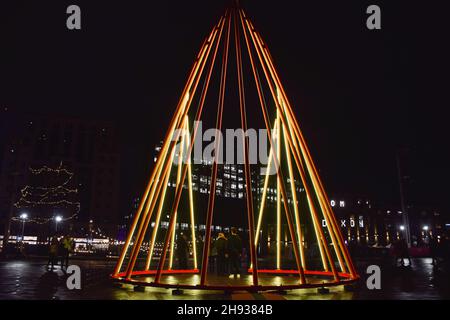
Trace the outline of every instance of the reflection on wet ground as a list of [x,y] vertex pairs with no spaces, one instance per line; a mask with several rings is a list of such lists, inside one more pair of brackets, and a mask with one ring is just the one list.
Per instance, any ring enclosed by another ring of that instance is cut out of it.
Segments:
[[[217,276],[213,274],[209,274],[207,278],[207,284],[211,286],[251,286],[253,283],[253,279],[251,274],[241,275],[239,277],[227,276]],[[258,279],[259,285],[264,286],[298,285],[300,283],[298,274],[281,275],[273,274],[259,274]],[[173,285],[182,284],[195,286],[200,283],[200,274],[181,274],[179,275],[163,275],[161,278],[161,283]],[[307,283],[314,284],[327,282],[331,282],[334,278],[330,277],[306,276]],[[135,279],[141,282],[145,282],[150,283],[154,281],[154,276],[149,276],[147,277],[136,277]]]
[[[319,294],[316,289],[305,289],[288,291],[285,295],[274,292],[253,293],[241,292],[235,292],[228,294],[221,291],[208,291],[184,290],[184,294],[179,296],[172,295],[172,290],[160,288],[146,288],[144,292],[135,291],[132,285],[114,286],[108,277],[114,266],[114,260],[74,260],[70,263],[79,265],[82,271],[82,290],[68,290],[66,286],[67,275],[58,267],[52,272],[47,270],[45,260],[40,259],[5,261],[0,261],[0,299],[74,299],[155,300],[166,300],[170,299],[183,300],[278,300],[282,299],[291,300],[331,299],[335,300],[370,299],[450,299],[450,280],[447,267],[437,268],[431,264],[431,259],[423,258],[413,259],[412,267],[394,267],[391,262],[387,260],[357,261],[356,265],[362,278],[354,292],[346,292],[342,286],[331,288],[329,294]],[[382,274],[381,279],[382,286],[381,290],[368,290],[365,283],[368,276],[365,271],[368,265],[380,265]],[[275,285],[296,283],[299,279],[295,276],[261,275],[260,280],[261,284],[268,284]],[[234,278],[210,276],[209,284],[226,283],[232,285],[247,283],[251,282],[251,276],[245,274],[239,278]],[[168,283],[199,283],[199,275],[166,275],[162,278]],[[308,277],[309,281],[323,281],[319,277]]]

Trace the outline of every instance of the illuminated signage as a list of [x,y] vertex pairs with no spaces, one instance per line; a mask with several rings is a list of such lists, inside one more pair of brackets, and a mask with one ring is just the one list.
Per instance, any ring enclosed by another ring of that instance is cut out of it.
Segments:
[[[359,228],[364,228],[364,221],[363,216],[359,216],[358,221],[358,223],[357,224],[354,218],[346,219],[341,219],[340,222],[340,226],[343,228],[348,228],[346,227],[355,228],[358,224]],[[322,219],[322,227],[327,227],[327,224],[325,219]]]

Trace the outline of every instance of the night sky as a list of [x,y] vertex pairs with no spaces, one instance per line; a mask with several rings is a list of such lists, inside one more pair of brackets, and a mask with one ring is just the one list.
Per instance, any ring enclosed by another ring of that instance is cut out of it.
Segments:
[[[436,208],[448,213],[449,163],[448,123],[445,110],[450,106],[448,97],[449,85],[448,12],[439,1],[312,1],[247,1],[243,5],[269,46],[314,158],[330,194],[365,196],[385,204],[399,205],[398,183],[395,156],[397,150],[407,148],[405,160],[410,186],[409,202]],[[131,196],[140,194],[151,169],[154,145],[162,139],[195,56],[203,40],[230,1],[209,0],[183,1],[15,1],[2,1],[0,11],[0,105],[26,113],[65,115],[116,120],[122,133],[122,208],[129,208]],[[82,31],[66,30],[66,7],[71,4],[80,5],[82,12]],[[371,31],[366,28],[366,7],[371,4],[379,4],[382,10],[382,30]]]

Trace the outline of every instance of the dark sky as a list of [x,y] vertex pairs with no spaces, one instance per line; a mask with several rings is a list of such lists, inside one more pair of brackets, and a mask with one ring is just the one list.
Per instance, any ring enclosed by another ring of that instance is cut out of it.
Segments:
[[[329,193],[363,195],[384,203],[397,204],[399,200],[395,155],[398,148],[408,147],[406,159],[411,186],[410,201],[419,205],[433,206],[449,211],[449,163],[448,122],[445,111],[450,106],[448,96],[449,87],[448,12],[441,1],[311,1],[249,1],[242,3],[269,46],[314,158],[320,170]],[[161,139],[174,110],[190,67],[202,41],[230,1],[208,0],[186,1],[24,1],[2,1],[0,8],[0,105],[25,112],[68,115],[116,120],[123,134],[123,203],[128,205],[131,194],[140,194],[149,173],[154,145]],[[71,4],[80,5],[82,12],[82,31],[68,31],[65,25],[66,7]],[[370,31],[365,27],[366,9],[369,4],[379,4],[382,10],[382,30]]]

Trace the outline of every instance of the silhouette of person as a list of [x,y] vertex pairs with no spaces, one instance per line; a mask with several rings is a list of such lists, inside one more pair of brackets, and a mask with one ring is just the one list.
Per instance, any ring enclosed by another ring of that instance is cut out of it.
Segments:
[[408,266],[411,266],[411,259],[410,259],[408,246],[405,239],[401,238],[395,242],[394,245],[394,250],[396,258],[396,265],[398,261],[399,258],[401,261],[401,266],[405,266],[405,260],[408,260]]
[[234,226],[231,229],[231,234],[228,239],[228,250],[230,262],[230,269],[231,267],[230,273],[235,277],[239,275],[240,275],[240,260],[242,252],[242,241],[238,234],[237,235],[237,230]]
[[54,268],[54,266],[57,262],[58,252],[59,246],[59,242],[56,236],[53,236],[51,239],[49,244],[48,259],[47,267],[50,266],[52,271]]
[[217,253],[217,274],[220,275],[226,275],[227,271],[226,269],[228,253],[227,254],[228,241],[225,236],[221,231],[218,235],[218,237],[215,242],[215,246]]
[[187,237],[185,234],[181,234],[181,235],[177,237],[177,243],[176,241],[177,249],[177,256],[179,265],[179,269],[184,270],[188,269],[187,265],[188,257],[188,244]]
[[63,237],[63,238],[61,241],[61,247],[60,245],[61,250],[60,255],[61,253],[61,269],[65,267],[66,268],[68,267],[69,263],[69,255],[73,248],[73,240],[67,235]]

